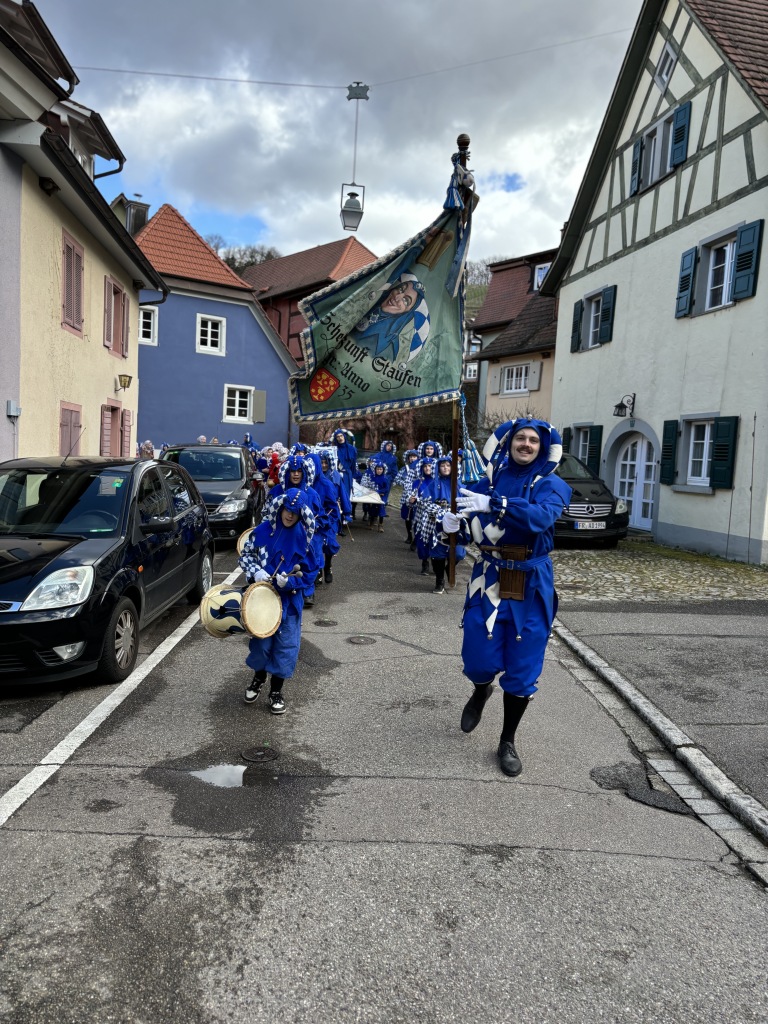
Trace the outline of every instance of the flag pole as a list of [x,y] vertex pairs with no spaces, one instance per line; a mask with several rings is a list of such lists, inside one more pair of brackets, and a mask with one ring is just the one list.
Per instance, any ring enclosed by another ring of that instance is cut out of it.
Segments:
[[[459,410],[459,399],[453,401],[452,420],[452,450],[450,487],[451,493],[451,511],[455,513],[458,487]],[[455,588],[456,582],[455,576],[456,562],[456,534],[452,533],[449,540],[448,583],[450,588]],[[458,152],[458,161],[465,170],[469,154],[470,137],[465,134],[460,134],[456,141]],[[469,204],[472,200],[471,191],[463,186],[461,192],[461,197],[464,203],[464,219],[466,219]],[[462,357],[463,350],[465,326],[464,321],[464,303],[463,299],[464,281],[460,285],[462,321],[460,327],[460,334],[462,342]]]

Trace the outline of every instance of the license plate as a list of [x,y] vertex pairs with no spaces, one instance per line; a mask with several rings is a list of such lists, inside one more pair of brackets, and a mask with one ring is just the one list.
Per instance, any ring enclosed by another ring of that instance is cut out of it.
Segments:
[[574,524],[575,529],[580,530],[601,530],[606,528],[606,523],[603,521],[576,521]]

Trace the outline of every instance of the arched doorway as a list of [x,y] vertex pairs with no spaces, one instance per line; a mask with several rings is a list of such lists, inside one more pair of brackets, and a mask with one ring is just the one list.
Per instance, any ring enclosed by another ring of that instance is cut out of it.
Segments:
[[615,494],[627,503],[629,514],[629,525],[634,528],[648,530],[652,529],[656,475],[655,449],[652,443],[640,433],[633,433],[628,436],[619,449],[616,466]]

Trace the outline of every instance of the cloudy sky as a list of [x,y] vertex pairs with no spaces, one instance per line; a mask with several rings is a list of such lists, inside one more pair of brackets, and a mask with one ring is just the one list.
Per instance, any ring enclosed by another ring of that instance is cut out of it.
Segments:
[[352,177],[356,102],[347,100],[347,85],[358,80],[370,85],[369,101],[360,101],[355,180],[365,185],[365,213],[357,237],[380,256],[432,221],[443,203],[458,133],[471,135],[470,160],[481,199],[475,218],[470,259],[518,255],[557,245],[561,224],[567,218],[641,6],[641,0],[394,0],[385,4],[368,0],[141,0],[118,4],[95,0],[36,0],[37,7],[82,81],[72,98],[100,113],[128,159],[123,174],[99,180],[105,198],[141,193],[153,212],[165,201],[175,206],[203,236],[216,232],[230,244],[265,243],[286,254],[345,236],[338,219],[341,185]]

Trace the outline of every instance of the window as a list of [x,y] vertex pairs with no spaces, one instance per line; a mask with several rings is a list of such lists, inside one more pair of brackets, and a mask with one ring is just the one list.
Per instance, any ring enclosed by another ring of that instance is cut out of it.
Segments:
[[254,388],[250,387],[225,385],[225,394],[223,420],[228,422],[253,423],[253,403],[252,403]]
[[105,277],[104,320],[104,329],[103,344],[115,354],[127,356],[128,352],[128,321],[129,300],[122,285],[111,277]]
[[139,312],[139,343],[149,345],[157,346],[158,342],[158,311],[157,307],[151,306],[141,306]]
[[464,379],[468,381],[478,379],[478,362],[469,362],[465,364],[464,371]]
[[677,62],[677,55],[673,47],[667,42],[662,51],[654,76],[654,81],[663,93],[668,85]]
[[666,175],[671,168],[672,117],[670,116],[656,123],[643,137],[643,156],[641,178],[641,187],[648,187]]
[[181,473],[176,466],[164,462],[160,468],[161,474],[165,480],[171,495],[174,518],[189,510],[194,503],[186,483]]
[[587,319],[587,348],[599,347],[600,321],[602,303],[600,294],[586,299]]
[[213,317],[197,314],[196,351],[211,354],[225,356],[225,348],[226,322],[225,318]]
[[718,234],[702,240],[698,245],[684,252],[681,257],[675,313],[676,319],[722,308],[755,296],[762,234],[763,220],[729,228]]
[[590,432],[589,428],[577,428],[575,431],[575,437],[577,449],[575,454],[582,462],[587,462],[589,455],[589,450]]
[[713,420],[695,421],[690,424],[690,432],[687,483],[691,485],[709,485],[712,461],[713,443],[712,429]]
[[691,111],[691,102],[688,101],[646,129],[640,138],[634,142],[632,152],[629,195],[633,196],[643,189],[649,188],[676,167],[687,161]]
[[551,263],[537,264],[534,269],[533,288],[534,291],[538,291],[551,265]]
[[520,365],[505,366],[502,390],[502,394],[509,394],[527,391],[528,385],[528,376],[530,364],[518,364]]
[[595,348],[612,341],[617,290],[616,286],[610,286],[591,293],[575,303],[573,313],[571,339],[571,353]]
[[156,517],[170,517],[171,512],[164,486],[156,469],[152,467],[145,473],[140,482],[137,500],[137,507],[141,523],[146,524]]
[[81,337],[83,332],[83,292],[84,250],[67,232],[63,232],[62,255],[63,262],[62,273],[62,328]]

